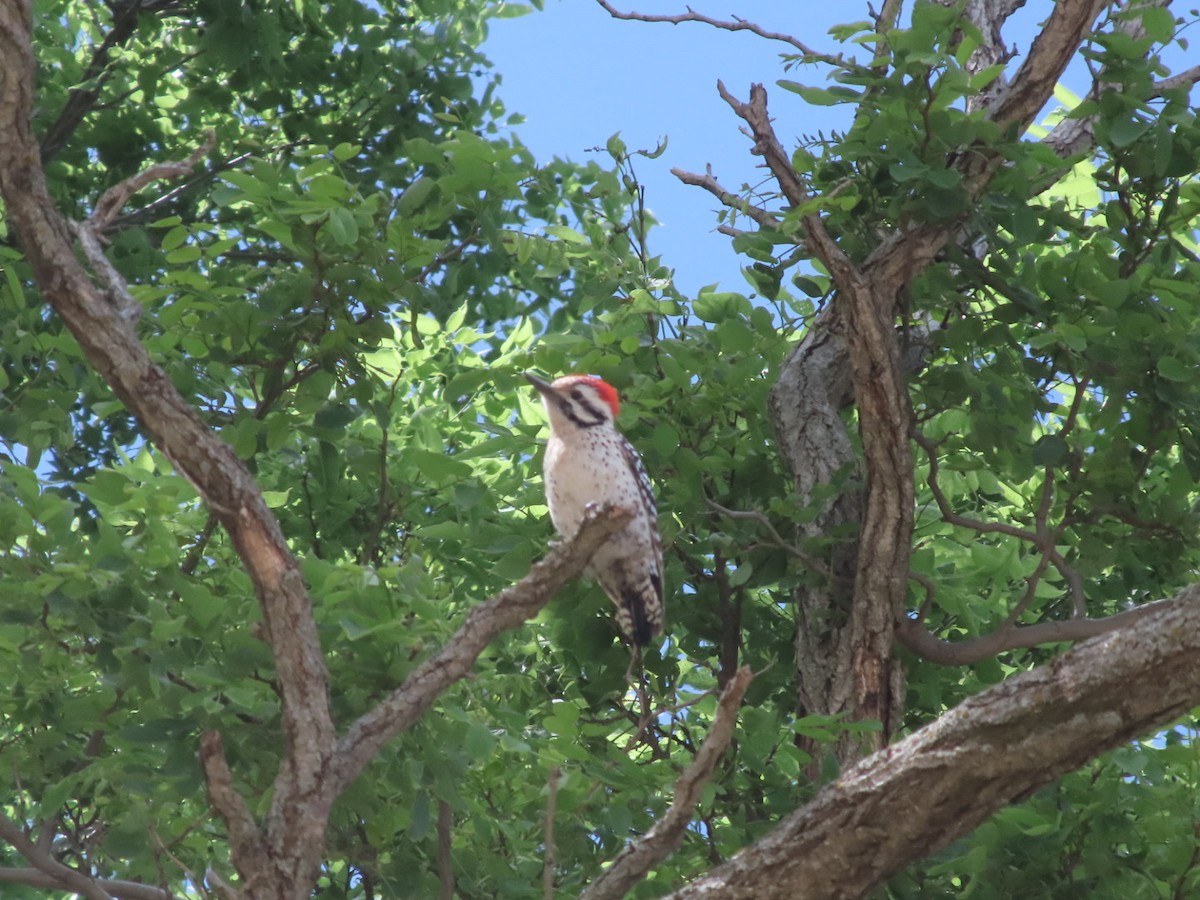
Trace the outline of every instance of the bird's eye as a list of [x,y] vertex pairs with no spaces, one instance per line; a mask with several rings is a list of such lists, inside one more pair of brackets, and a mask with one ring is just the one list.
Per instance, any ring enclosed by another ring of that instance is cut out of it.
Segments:
[[583,396],[581,391],[577,389],[572,389],[571,394],[572,399],[578,402],[583,402]]

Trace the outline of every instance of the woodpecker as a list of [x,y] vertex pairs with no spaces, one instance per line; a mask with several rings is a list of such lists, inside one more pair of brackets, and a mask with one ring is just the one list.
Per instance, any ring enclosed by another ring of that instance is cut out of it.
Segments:
[[653,489],[638,452],[614,426],[619,407],[618,391],[601,379],[584,375],[566,375],[549,383],[527,372],[524,377],[539,391],[551,424],[544,462],[545,491],[551,519],[559,535],[573,537],[589,504],[606,502],[632,509],[635,517],[596,551],[585,574],[596,579],[616,608],[616,619],[623,633],[638,647],[646,645],[663,630],[665,615],[663,593],[663,559]]

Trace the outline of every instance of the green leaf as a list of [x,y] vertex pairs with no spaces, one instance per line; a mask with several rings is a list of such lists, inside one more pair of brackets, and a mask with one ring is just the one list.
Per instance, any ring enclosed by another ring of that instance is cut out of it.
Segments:
[[410,216],[417,212],[431,197],[437,188],[437,183],[435,179],[423,175],[403,190],[396,204],[396,211],[399,216]]
[[358,418],[359,410],[342,403],[329,403],[319,409],[313,419],[313,425],[317,428],[336,431],[344,429],[346,425]]
[[1157,360],[1157,370],[1162,377],[1170,381],[1185,383],[1194,383],[1196,379],[1196,373],[1174,356],[1163,356]]
[[1058,435],[1044,435],[1036,441],[1032,449],[1034,465],[1041,467],[1049,467],[1058,466],[1065,462],[1069,455],[1069,447],[1064,439]]
[[560,225],[546,225],[544,231],[549,235],[563,241],[574,244],[586,245],[590,243],[586,237],[577,231],[569,227]]
[[288,500],[290,491],[285,490],[283,491],[263,491],[263,497],[264,501],[269,508],[277,508],[285,506]]
[[10,265],[5,265],[3,269],[8,290],[8,294],[13,308],[17,310],[25,309],[26,305],[23,287],[15,271],[14,267]]
[[1108,128],[1109,138],[1113,145],[1119,148],[1127,147],[1133,144],[1149,130],[1151,123],[1139,117],[1131,117],[1118,120],[1110,124]]
[[474,723],[468,727],[464,740],[464,748],[471,759],[477,762],[484,762],[491,757],[497,741],[490,729],[480,723]]
[[777,84],[787,90],[800,95],[808,102],[817,106],[830,106],[848,103],[855,103],[862,99],[861,93],[845,87],[834,87],[826,89],[810,87],[790,80],[778,80]]
[[738,587],[742,586],[748,582],[753,573],[753,567],[749,562],[740,564],[730,575],[727,583],[732,587]]
[[335,207],[330,213],[329,222],[331,233],[335,241],[342,246],[349,246],[355,244],[359,238],[359,232],[357,222],[350,211],[342,207]]
[[748,309],[749,304],[742,295],[730,292],[707,291],[703,289],[692,303],[692,311],[703,321],[713,323],[719,323],[731,318],[737,318],[744,314]]

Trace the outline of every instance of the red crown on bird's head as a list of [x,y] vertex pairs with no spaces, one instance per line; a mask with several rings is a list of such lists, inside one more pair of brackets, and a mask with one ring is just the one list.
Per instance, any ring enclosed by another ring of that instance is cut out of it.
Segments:
[[609,406],[615,419],[619,412],[620,400],[618,392],[615,388],[599,377],[585,374],[572,374],[562,376],[552,382],[552,387],[556,390],[579,384],[586,384],[592,387]]

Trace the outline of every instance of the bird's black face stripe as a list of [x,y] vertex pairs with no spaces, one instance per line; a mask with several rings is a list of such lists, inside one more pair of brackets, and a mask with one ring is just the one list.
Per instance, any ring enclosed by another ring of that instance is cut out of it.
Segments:
[[604,423],[607,419],[603,412],[592,404],[581,391],[572,390],[570,400],[564,398],[559,402],[564,415],[576,425],[583,428],[593,427]]

